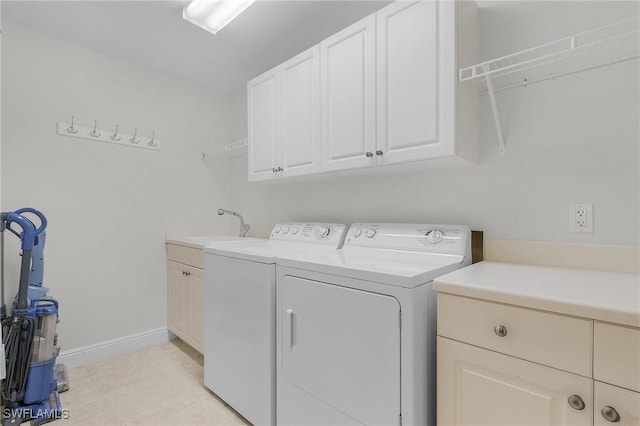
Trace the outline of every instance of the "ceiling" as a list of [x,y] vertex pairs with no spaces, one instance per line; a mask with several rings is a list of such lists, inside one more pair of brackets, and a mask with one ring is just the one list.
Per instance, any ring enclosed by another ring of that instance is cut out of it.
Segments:
[[390,2],[379,0],[349,0],[337,1],[315,0],[259,0],[215,36],[183,20],[182,9],[187,0],[141,1],[15,1],[2,0],[2,19],[86,48],[155,70],[164,74],[228,93],[243,87],[252,78],[293,56],[359,19],[376,11]]

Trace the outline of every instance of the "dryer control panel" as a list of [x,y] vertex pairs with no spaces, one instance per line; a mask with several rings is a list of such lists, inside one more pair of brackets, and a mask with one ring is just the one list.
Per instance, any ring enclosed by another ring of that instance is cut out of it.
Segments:
[[347,227],[343,224],[327,223],[309,223],[288,222],[275,225],[270,235],[270,239],[274,240],[296,242],[304,242],[325,244],[332,245],[338,248],[342,246]]
[[344,243],[345,247],[352,246],[369,247],[383,249],[391,249],[460,255],[471,258],[471,231],[467,226],[457,225],[427,224],[370,223],[355,223],[350,226]]

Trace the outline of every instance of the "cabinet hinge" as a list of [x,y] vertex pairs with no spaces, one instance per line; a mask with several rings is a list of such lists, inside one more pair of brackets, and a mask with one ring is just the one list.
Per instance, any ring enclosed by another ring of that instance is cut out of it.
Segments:
[[399,311],[398,316],[398,323],[400,330],[402,327],[402,315],[401,311]]

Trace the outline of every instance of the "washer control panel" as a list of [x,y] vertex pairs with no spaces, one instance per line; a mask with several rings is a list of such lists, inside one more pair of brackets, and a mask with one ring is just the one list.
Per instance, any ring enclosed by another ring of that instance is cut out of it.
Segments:
[[447,254],[470,255],[471,231],[467,226],[453,225],[427,224],[368,223],[354,223],[350,227],[345,238],[344,247],[355,246],[430,252]]
[[331,244],[341,248],[347,228],[345,224],[326,223],[288,223],[275,224],[270,235],[270,239],[278,240],[282,240],[294,242],[303,242]]

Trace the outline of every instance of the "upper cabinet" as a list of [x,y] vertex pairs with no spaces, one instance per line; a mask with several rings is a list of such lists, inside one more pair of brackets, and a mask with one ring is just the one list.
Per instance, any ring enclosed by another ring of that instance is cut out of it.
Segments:
[[248,83],[249,121],[249,181],[330,171],[354,169],[424,160],[461,159],[473,162],[477,157],[477,95],[472,88],[457,88],[457,68],[477,62],[478,41],[477,6],[471,1],[422,0],[395,2],[326,39],[314,47]]
[[320,46],[321,54],[321,91],[323,170],[336,170],[366,167],[375,164],[374,153],[376,146],[375,111],[375,16],[371,15],[323,41]]
[[248,101],[248,134],[249,180],[253,181],[271,179],[283,176],[291,176],[314,173],[320,170],[320,138],[319,47],[315,46],[249,82],[247,87]]
[[276,145],[279,139],[277,122],[278,108],[277,96],[279,91],[277,87],[277,75],[276,70],[271,70],[248,83],[247,91],[248,99],[248,146],[249,180],[261,180],[272,177],[275,173],[276,165]]
[[292,176],[313,173],[320,170],[320,132],[319,67],[319,48],[315,46],[281,65],[281,87],[282,99],[280,161],[283,176]]

